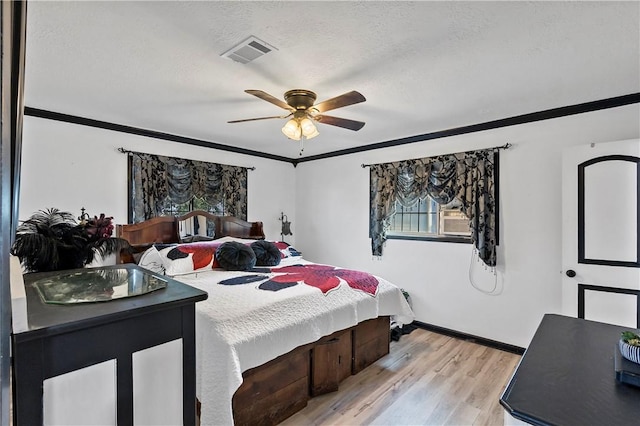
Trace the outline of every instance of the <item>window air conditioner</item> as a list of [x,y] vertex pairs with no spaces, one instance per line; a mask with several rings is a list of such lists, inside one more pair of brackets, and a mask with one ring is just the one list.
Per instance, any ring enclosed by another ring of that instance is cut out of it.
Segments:
[[442,209],[440,212],[440,233],[444,235],[454,235],[467,236],[471,235],[469,225],[469,220],[464,213],[456,209]]

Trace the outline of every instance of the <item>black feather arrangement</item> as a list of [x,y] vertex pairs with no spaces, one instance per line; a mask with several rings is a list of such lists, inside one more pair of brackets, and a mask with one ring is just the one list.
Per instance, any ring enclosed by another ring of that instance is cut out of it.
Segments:
[[19,257],[22,264],[27,272],[41,272],[80,268],[93,261],[95,254],[103,256],[131,249],[129,244],[125,239],[111,237],[113,231],[112,218],[103,215],[77,223],[73,215],[68,212],[63,212],[55,208],[37,211],[27,220],[23,221],[16,231],[16,238],[11,250],[12,254]]

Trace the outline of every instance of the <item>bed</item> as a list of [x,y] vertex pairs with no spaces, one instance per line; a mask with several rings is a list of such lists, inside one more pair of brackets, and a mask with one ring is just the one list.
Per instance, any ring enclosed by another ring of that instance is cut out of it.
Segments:
[[[132,261],[157,273],[165,273],[180,281],[208,292],[209,300],[196,304],[196,394],[201,405],[199,416],[201,424],[277,424],[306,405],[310,397],[337,390],[341,380],[363,369],[389,352],[390,316],[399,325],[413,321],[413,314],[401,290],[384,279],[362,272],[309,262],[296,250],[283,242],[266,242],[261,222],[253,222],[196,211],[180,217],[158,217],[138,224],[116,225],[117,236],[128,240],[134,248],[133,256],[123,257],[123,262]],[[246,246],[254,250],[266,246],[274,255],[273,246],[278,248],[279,265],[254,266],[246,271],[229,270],[219,266],[224,259],[222,245],[244,253]]]

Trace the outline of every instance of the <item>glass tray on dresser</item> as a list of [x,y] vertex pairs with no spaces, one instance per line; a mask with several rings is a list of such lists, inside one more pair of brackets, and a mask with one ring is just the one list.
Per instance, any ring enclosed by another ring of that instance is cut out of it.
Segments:
[[84,270],[63,271],[57,275],[40,278],[32,283],[43,302],[51,304],[72,304],[109,301],[116,299],[132,297],[149,293],[166,287],[168,281],[136,269],[88,268]]

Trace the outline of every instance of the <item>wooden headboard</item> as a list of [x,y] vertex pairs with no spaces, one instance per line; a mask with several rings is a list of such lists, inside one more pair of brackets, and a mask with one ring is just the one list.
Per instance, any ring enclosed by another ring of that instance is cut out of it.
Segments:
[[[180,231],[182,223],[202,218],[215,224],[215,239],[227,236],[240,238],[265,239],[262,222],[250,222],[231,216],[217,216],[205,211],[193,211],[181,216],[167,216],[157,217],[135,224],[126,224],[116,225],[116,236],[127,240],[133,248],[134,253],[142,252],[155,243],[180,243],[183,236]],[[122,253],[120,263],[131,262],[133,258]]]
[[207,220],[211,220],[215,225],[215,238],[219,238],[227,236],[240,238],[257,239],[264,239],[265,235],[263,229],[263,223],[259,221],[255,222],[250,222],[231,216],[217,216],[205,211],[192,211],[182,216],[176,217],[176,225],[179,226],[180,222],[186,221],[195,217],[201,217]]

